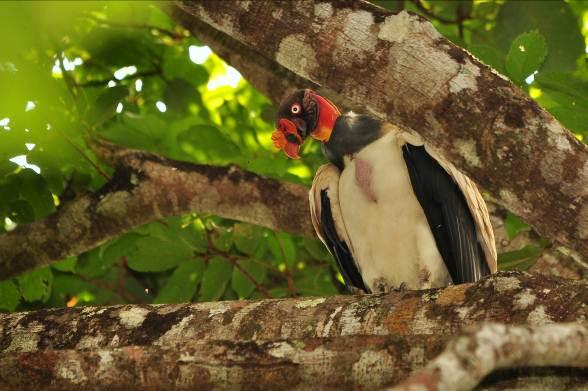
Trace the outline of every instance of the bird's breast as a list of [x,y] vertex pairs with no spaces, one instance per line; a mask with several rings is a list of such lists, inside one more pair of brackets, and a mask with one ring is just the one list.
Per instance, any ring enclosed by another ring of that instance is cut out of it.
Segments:
[[422,208],[414,193],[400,144],[395,133],[389,133],[365,147],[353,155],[344,157],[344,166],[339,183],[339,194],[342,217],[352,245],[354,256],[366,285],[373,291],[398,287],[403,283],[410,289],[421,289],[447,285],[451,280],[435,242]]

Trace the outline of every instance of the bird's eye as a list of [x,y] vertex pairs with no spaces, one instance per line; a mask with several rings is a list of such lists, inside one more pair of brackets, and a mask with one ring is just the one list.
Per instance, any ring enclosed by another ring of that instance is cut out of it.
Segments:
[[301,109],[300,105],[298,104],[294,104],[291,108],[291,112],[294,114],[296,114],[300,113]]

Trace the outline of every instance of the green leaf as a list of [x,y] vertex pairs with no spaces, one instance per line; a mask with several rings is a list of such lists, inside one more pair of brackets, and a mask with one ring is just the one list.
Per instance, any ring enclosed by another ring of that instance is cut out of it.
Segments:
[[191,223],[192,224],[187,225],[183,231],[183,237],[192,247],[194,251],[199,252],[203,252],[207,251],[208,247],[208,242],[206,236],[206,230],[203,223],[201,219],[197,219]]
[[199,294],[199,301],[215,301],[222,297],[228,283],[232,276],[232,265],[229,261],[219,257],[214,257],[209,262],[202,278],[202,285]]
[[535,99],[545,107],[561,122],[568,128],[578,134],[588,135],[588,83],[580,78],[563,72],[540,72],[535,79],[535,83],[542,93]]
[[221,251],[228,252],[233,244],[233,232],[231,228],[226,228],[219,226],[215,227],[210,236],[212,242],[216,249]]
[[54,210],[53,198],[51,193],[44,178],[30,169],[24,169],[15,174],[11,174],[0,182],[0,211],[4,213],[14,221],[18,223],[28,223],[45,216]]
[[108,88],[99,95],[94,104],[93,107],[88,116],[88,122],[94,126],[98,126],[109,120],[115,115],[118,104],[128,95],[129,91],[127,87],[119,85],[111,88]]
[[[147,29],[135,29],[105,28],[97,27],[92,29],[88,35],[80,43],[84,49],[88,51],[91,58],[99,64],[108,64],[116,69],[124,66],[135,65],[140,69],[152,69],[154,53],[158,50],[158,46],[157,41],[149,37]],[[130,17],[124,24],[136,24]]]
[[503,253],[498,255],[498,264],[499,270],[525,270],[532,266],[536,262],[538,257],[541,253],[541,248],[533,245],[528,245],[521,249]]
[[181,78],[188,81],[195,86],[200,86],[206,84],[209,79],[209,74],[205,67],[201,65],[193,63],[189,58],[189,54],[183,50],[179,50],[178,46],[171,48],[167,48],[165,59],[163,66],[163,72],[167,79]]
[[324,267],[308,266],[303,273],[296,273],[295,285],[304,295],[323,296],[335,294],[337,293],[336,289],[331,282],[331,278],[328,272],[328,268]]
[[235,267],[233,268],[232,279],[232,289],[238,294],[240,298],[248,298],[255,289],[255,285],[250,278],[246,276],[243,270],[260,285],[263,285],[267,272],[266,267],[258,261],[243,259],[238,261],[239,268]]
[[557,91],[577,100],[580,105],[588,106],[588,82],[570,73],[558,72],[541,72],[535,77],[535,82],[541,89],[546,91],[549,90]]
[[544,71],[571,71],[575,69],[577,59],[584,54],[585,43],[579,27],[578,19],[573,13],[568,3],[561,0],[539,1],[529,1],[509,0],[502,5],[496,18],[496,22],[493,33],[497,48],[503,52],[507,52],[512,41],[521,34],[536,29],[544,38],[549,51],[542,69]]
[[40,300],[41,301],[46,301],[50,296],[53,277],[51,270],[47,265],[47,267],[43,267],[24,274],[18,277],[17,278],[20,290],[24,299],[29,302]]
[[236,223],[233,228],[233,234],[235,245],[237,249],[245,254],[250,255],[254,254],[259,245],[263,235],[263,232],[261,228],[248,224],[240,223]]
[[15,188],[15,186],[9,178],[4,179],[0,180],[0,213],[8,213],[8,205],[12,202],[18,200],[19,196],[18,188]]
[[136,241],[137,250],[128,256],[128,265],[131,269],[142,272],[159,272],[171,269],[176,266],[185,261],[192,256],[192,250],[188,244],[180,240],[170,241],[165,241],[152,237],[144,237]]
[[500,51],[493,46],[487,45],[477,44],[479,45],[472,45],[468,47],[469,51],[485,63],[501,73],[506,73],[504,65],[505,57]]
[[98,247],[82,254],[78,257],[78,261],[75,267],[75,271],[76,273],[89,278],[92,278],[100,276],[107,272],[112,265],[113,264],[106,264],[102,257],[102,247]]
[[17,287],[10,279],[5,281],[0,281],[0,310],[14,311],[19,304],[21,296]]
[[17,200],[9,203],[7,208],[8,210],[7,216],[13,221],[19,224],[24,224],[33,222],[35,215],[34,210],[28,202],[23,200]]
[[174,271],[160,291],[154,301],[155,304],[173,303],[190,302],[196,291],[204,270],[204,262],[200,259],[189,260],[179,265]]
[[547,48],[543,37],[537,30],[519,35],[512,43],[510,49],[506,57],[506,69],[509,77],[518,84],[522,84],[527,77],[539,69],[543,62],[547,53]]
[[57,262],[52,263],[51,266],[53,269],[64,272],[73,272],[75,269],[77,262],[77,257],[75,256],[71,256],[67,258]]
[[167,109],[178,114],[187,114],[189,111],[189,105],[201,102],[201,98],[199,93],[193,85],[187,81],[183,79],[176,78],[169,82],[166,87],[163,94],[163,99],[167,106]]
[[196,162],[203,162],[221,164],[234,161],[235,157],[241,154],[239,147],[230,140],[228,140],[216,126],[206,125],[195,125],[178,135],[177,139],[182,151],[192,158]]
[[140,149],[155,150],[162,139],[166,137],[167,127],[166,123],[158,115],[152,114],[142,115],[138,116],[126,112],[120,116],[120,120],[114,121],[108,125],[99,130],[99,135],[118,144],[124,145],[128,147]]
[[30,169],[25,169],[18,173],[17,177],[20,184],[19,189],[21,198],[27,201],[34,210],[35,219],[39,219],[51,213],[54,209],[54,204],[52,195],[48,188],[47,184],[44,178]]
[[324,245],[320,240],[316,239],[313,240],[304,238],[303,243],[304,247],[314,259],[321,260],[330,259],[330,254]]
[[559,107],[554,107],[549,110],[562,124],[575,133],[587,135],[588,133],[588,112],[579,108]]
[[128,233],[110,242],[107,246],[102,253],[101,258],[103,263],[107,265],[113,265],[119,262],[122,257],[127,257],[131,254],[135,253],[138,249],[137,244],[137,240],[141,239],[143,236],[133,232],[132,233]]
[[520,232],[529,231],[531,230],[530,226],[526,224],[517,216],[509,212],[505,220],[505,228],[510,241],[515,238]]
[[283,232],[277,233],[270,233],[267,237],[267,243],[269,248],[275,259],[277,259],[285,263],[289,267],[293,267],[296,263],[296,246],[294,245],[294,241],[291,236]]

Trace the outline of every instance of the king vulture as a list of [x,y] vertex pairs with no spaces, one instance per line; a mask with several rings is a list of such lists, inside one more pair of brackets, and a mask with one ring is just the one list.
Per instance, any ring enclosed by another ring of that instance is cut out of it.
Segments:
[[432,151],[421,138],[369,116],[351,113],[342,114],[333,103],[309,89],[296,91],[280,105],[277,118],[277,130],[271,135],[275,146],[285,152],[288,157],[298,159],[300,148],[308,136],[321,141],[324,154],[330,163],[320,167],[316,174],[309,194],[312,223],[317,234],[334,257],[348,288],[353,291],[379,292],[402,288],[425,289],[475,281],[496,271],[497,265],[494,237],[485,203],[474,183],[447,161]]

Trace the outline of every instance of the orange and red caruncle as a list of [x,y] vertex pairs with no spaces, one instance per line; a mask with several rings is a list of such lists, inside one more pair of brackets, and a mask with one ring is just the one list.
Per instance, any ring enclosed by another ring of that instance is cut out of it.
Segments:
[[[288,157],[295,159],[300,159],[299,151],[308,134],[315,139],[321,141],[326,142],[329,140],[337,119],[341,114],[337,107],[327,99],[317,94],[309,89],[305,89],[302,96],[295,96],[281,105],[281,109],[278,115],[277,128],[272,134],[272,140],[276,148],[283,150]],[[309,119],[308,115],[314,113],[314,109],[317,112]]]

